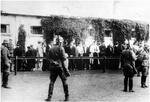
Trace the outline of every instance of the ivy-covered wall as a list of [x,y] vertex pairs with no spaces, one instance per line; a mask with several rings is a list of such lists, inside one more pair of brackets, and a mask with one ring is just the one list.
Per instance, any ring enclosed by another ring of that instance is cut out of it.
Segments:
[[140,23],[135,21],[127,20],[106,19],[96,18],[76,18],[74,17],[70,18],[59,16],[51,16],[47,18],[43,18],[41,21],[41,23],[44,33],[44,39],[45,39],[47,43],[51,40],[53,39],[54,35],[60,35],[68,42],[69,42],[73,39],[75,39],[77,43],[78,42],[83,41],[85,40],[87,36],[93,36],[95,40],[102,42],[103,42],[106,30],[110,30],[113,34],[113,38],[114,42],[118,41],[116,42],[123,43],[126,39],[128,40],[132,38],[130,37],[135,37],[137,41],[148,40],[149,38],[149,25],[145,23]]

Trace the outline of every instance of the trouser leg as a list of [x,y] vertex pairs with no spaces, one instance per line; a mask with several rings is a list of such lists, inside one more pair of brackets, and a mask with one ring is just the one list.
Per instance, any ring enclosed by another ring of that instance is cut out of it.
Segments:
[[63,87],[65,95],[66,96],[64,97],[69,96],[68,85],[66,80],[64,81],[63,82]]
[[49,87],[48,93],[48,97],[51,98],[53,93],[54,83],[55,82],[50,82]]
[[2,80],[2,84],[3,86],[7,86],[8,84],[8,82],[9,72],[3,72]]
[[141,84],[142,88],[144,84],[143,79],[144,81],[144,76],[141,76]]
[[51,80],[49,86],[48,94],[48,98],[51,98],[53,94],[53,92],[54,84],[56,80],[58,75],[55,73],[51,73],[50,80]]
[[68,87],[67,78],[64,74],[64,73],[60,71],[59,75],[62,81],[64,91],[65,95],[65,97],[68,97],[69,95]]
[[142,76],[141,79],[141,86],[144,87],[142,86],[146,85],[146,76]]
[[132,90],[133,88],[133,77],[129,77],[129,90]]
[[146,85],[146,78],[148,77],[144,76],[144,85]]
[[127,91],[128,79],[129,78],[125,76],[124,81],[124,91]]

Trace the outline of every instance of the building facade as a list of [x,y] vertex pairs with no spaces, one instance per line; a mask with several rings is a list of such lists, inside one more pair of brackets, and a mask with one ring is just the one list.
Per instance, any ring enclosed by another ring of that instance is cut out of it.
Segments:
[[20,25],[24,25],[24,29],[26,33],[26,38],[25,47],[32,45],[33,45],[35,49],[37,46],[38,41],[42,41],[42,42],[44,41],[42,32],[41,21],[42,18],[46,16],[29,15],[19,14],[3,13],[1,13],[1,43],[2,43],[4,39],[8,39],[6,40],[12,39],[13,41],[14,46],[16,46],[18,39],[18,34]]

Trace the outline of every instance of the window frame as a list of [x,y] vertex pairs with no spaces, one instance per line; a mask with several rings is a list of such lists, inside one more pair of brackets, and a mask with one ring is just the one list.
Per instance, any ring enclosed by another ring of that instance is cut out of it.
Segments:
[[[1,34],[5,35],[3,34],[5,34],[9,35],[10,33],[10,24],[1,24]],[[6,32],[2,32],[2,25],[6,27],[6,31],[5,29]]]
[[[40,36],[43,35],[43,31],[41,26],[30,26],[30,32],[32,35],[39,35]],[[34,31],[35,30],[35,28],[38,29],[38,27],[41,29],[41,31],[39,30],[41,32],[38,32],[38,30],[37,31]],[[37,27],[37,28],[36,27]]]

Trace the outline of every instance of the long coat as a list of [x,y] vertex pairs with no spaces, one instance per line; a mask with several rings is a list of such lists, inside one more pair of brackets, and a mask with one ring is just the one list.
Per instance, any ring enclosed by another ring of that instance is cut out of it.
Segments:
[[121,61],[122,63],[121,64],[123,68],[124,75],[127,76],[132,76],[130,77],[134,76],[135,73],[136,75],[137,71],[135,68],[135,63],[136,57],[133,51],[131,50],[124,50],[122,53],[121,57]]

